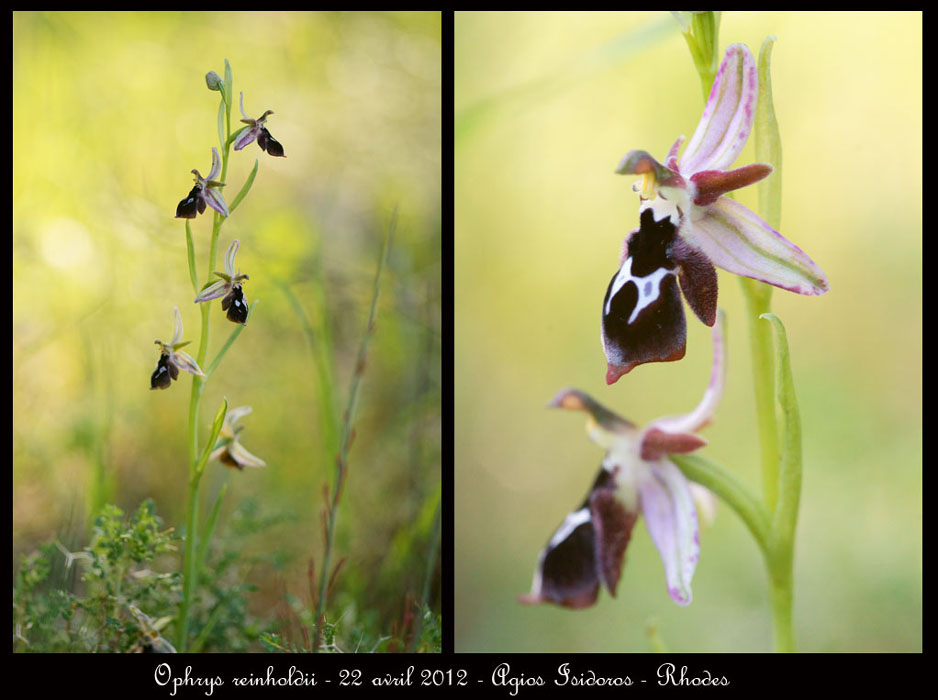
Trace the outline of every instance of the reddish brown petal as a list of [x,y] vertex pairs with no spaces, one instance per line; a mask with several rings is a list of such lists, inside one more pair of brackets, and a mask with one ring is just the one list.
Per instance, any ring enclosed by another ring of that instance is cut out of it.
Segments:
[[680,238],[677,238],[671,248],[671,256],[680,267],[679,277],[681,289],[689,305],[700,320],[707,325],[712,327],[716,319],[718,290],[716,270],[707,256]]
[[767,177],[773,170],[772,166],[764,164],[754,164],[730,171],[710,170],[695,173],[690,179],[696,186],[696,192],[694,203],[700,206],[707,206],[713,203],[723,194],[747,186]]
[[593,492],[590,498],[590,506],[595,534],[596,560],[598,575],[614,597],[617,584],[620,578],[624,560],[624,556],[632,530],[638,515],[637,511],[629,513],[615,495],[615,489],[603,488]]
[[641,456],[643,460],[652,461],[662,458],[669,454],[689,453],[706,445],[707,441],[703,438],[693,433],[673,433],[660,430],[656,428],[651,428],[644,434],[641,445]]

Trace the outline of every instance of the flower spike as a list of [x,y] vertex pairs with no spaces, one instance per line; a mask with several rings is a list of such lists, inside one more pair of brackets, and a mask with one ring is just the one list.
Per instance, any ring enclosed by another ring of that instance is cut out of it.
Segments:
[[699,320],[712,327],[718,302],[716,267],[803,295],[822,295],[830,288],[825,274],[802,250],[775,231],[755,213],[723,195],[766,178],[774,172],[770,165],[757,163],[729,170],[752,131],[758,88],[758,75],[754,58],[745,44],[733,44],[727,49],[699,124],[681,157],[677,157],[684,137],[675,142],[662,165],[645,151],[631,151],[622,159],[616,173],[642,176],[634,188],[640,193],[639,227],[626,236],[618,269],[607,289],[602,312],[602,340],[607,362],[606,382],[610,385],[641,363],[680,360],[685,354],[686,330],[682,294]]
[[725,371],[722,311],[716,315],[713,331],[714,358],[709,385],[699,406],[688,415],[659,419],[643,429],[605,408],[579,390],[563,390],[549,406],[586,412],[588,436],[607,451],[600,470],[581,506],[568,515],[541,552],[530,593],[519,597],[524,604],[549,603],[572,608],[587,607],[595,603],[602,584],[614,595],[622,571],[625,552],[638,516],[644,515],[648,531],[662,559],[669,596],[680,606],[692,601],[691,582],[699,556],[699,531],[696,500],[700,499],[711,512],[713,495],[698,485],[692,484],[670,460],[668,455],[691,452],[707,444],[697,433],[712,417],[722,395]]

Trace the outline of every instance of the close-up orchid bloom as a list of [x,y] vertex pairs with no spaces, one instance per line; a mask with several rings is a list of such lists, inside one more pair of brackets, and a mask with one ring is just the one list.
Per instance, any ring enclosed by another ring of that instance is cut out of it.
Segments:
[[180,342],[183,334],[183,328],[179,307],[174,307],[174,334],[171,342],[167,344],[156,339],[155,343],[161,346],[161,354],[156,368],[151,376],[151,389],[165,389],[170,387],[172,380],[178,379],[178,373],[180,369],[198,376],[205,376],[194,359],[180,349],[192,341],[186,341]]
[[606,383],[611,384],[641,363],[680,360],[685,354],[686,324],[677,284],[697,317],[709,327],[715,323],[717,304],[717,276],[715,267],[804,295],[820,295],[829,290],[825,273],[799,248],[786,239],[748,208],[723,195],[763,179],[774,171],[770,165],[756,163],[728,171],[744,146],[752,129],[758,92],[758,74],[754,58],[745,44],[729,45],[696,130],[682,156],[677,156],[685,137],[677,138],[662,165],[645,151],[633,150],[622,159],[616,173],[643,176],[635,188],[640,192],[640,227],[630,233],[623,245],[619,269],[610,282],[603,302],[602,337],[607,363]]
[[285,157],[283,146],[275,140],[266,127],[266,117],[275,113],[271,110],[267,110],[257,119],[248,118],[243,107],[243,92],[240,92],[240,107],[243,117],[242,122],[248,125],[237,137],[234,142],[234,151],[240,151],[256,139],[260,149],[272,156]]
[[698,517],[693,486],[668,455],[691,452],[707,444],[696,432],[710,421],[722,396],[725,372],[725,354],[721,320],[716,315],[713,330],[714,357],[709,384],[698,407],[687,415],[658,419],[643,429],[604,407],[578,390],[563,390],[549,406],[582,411],[588,414],[587,429],[590,438],[606,450],[605,458],[584,502],[564,520],[541,553],[530,592],[518,600],[531,604],[547,602],[570,608],[588,607],[595,603],[602,583],[614,597],[633,527],[640,513],[663,562],[669,596],[681,606],[692,602],[691,581],[700,553]]
[[235,269],[235,260],[240,244],[239,239],[235,239],[230,245],[225,256],[225,273],[215,271],[215,275],[221,278],[203,289],[195,299],[195,303],[200,303],[223,297],[222,304],[222,309],[227,311],[227,317],[230,321],[242,324],[246,323],[248,310],[247,301],[242,289],[243,281],[248,280],[249,276]]
[[266,466],[266,462],[246,450],[240,442],[238,437],[244,426],[235,425],[240,418],[251,413],[253,409],[247,405],[227,411],[216,447],[209,457],[213,459],[217,459],[227,466],[242,470],[246,467],[253,467],[258,468]]
[[225,217],[229,215],[228,208],[219,189],[225,184],[216,180],[221,171],[221,161],[217,149],[212,147],[212,167],[208,176],[204,179],[196,168],[191,171],[196,176],[195,180],[196,184],[185,198],[177,206],[176,218],[187,218],[191,219],[204,212],[207,205]]

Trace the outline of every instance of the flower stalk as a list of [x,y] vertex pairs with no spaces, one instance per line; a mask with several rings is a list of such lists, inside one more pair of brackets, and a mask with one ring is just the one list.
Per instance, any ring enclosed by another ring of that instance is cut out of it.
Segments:
[[[177,208],[177,216],[185,215],[189,275],[201,315],[201,328],[197,360],[199,367],[205,363],[209,345],[211,304],[199,303],[215,298],[212,294],[221,290],[229,295],[225,300],[237,314],[229,310],[228,318],[240,324],[220,350],[206,373],[196,375],[191,386],[188,419],[188,444],[189,460],[185,548],[183,558],[183,595],[177,620],[177,647],[180,652],[188,651],[189,617],[198,583],[198,572],[206,554],[208,542],[217,521],[223,489],[208,518],[205,537],[199,541],[199,489],[202,475],[209,459],[219,459],[240,468],[244,466],[264,466],[264,462],[241,448],[233,423],[241,416],[250,412],[249,406],[229,411],[226,398],[216,414],[209,438],[201,450],[199,436],[199,411],[202,394],[208,378],[244,327],[248,312],[239,284],[248,277],[232,271],[239,241],[233,242],[226,257],[226,274],[216,273],[218,246],[222,226],[250,189],[257,171],[257,163],[229,208],[217,191],[226,180],[232,142],[231,117],[233,76],[230,64],[226,58],[224,80],[212,72],[205,77],[208,88],[221,94],[218,115],[219,140],[222,151],[220,157],[213,147],[213,165],[210,177],[203,179],[196,173],[201,190],[192,192]],[[206,276],[208,292],[204,289],[200,293],[192,232],[189,220],[206,208],[198,201],[192,203],[193,196],[214,209]],[[216,448],[216,441],[222,433],[224,448]],[[214,277],[224,278],[224,283],[210,283]]]
[[[777,316],[771,313],[772,287],[754,279],[741,278],[750,333],[750,347],[761,458],[763,504],[757,503],[730,480],[729,474],[712,469],[699,472],[701,461],[698,457],[679,457],[674,460],[693,479],[693,473],[707,481],[700,481],[723,498],[742,518],[754,535],[763,552],[769,576],[775,647],[778,652],[793,652],[796,648],[792,618],[794,537],[800,498],[801,472],[800,422],[794,393],[785,330]],[[773,175],[758,183],[759,212],[771,229],[779,229],[781,214],[781,144],[772,99],[770,72],[771,49],[776,37],[770,36],[762,44],[758,63],[758,96],[754,129],[757,161],[773,166]],[[685,35],[700,77],[706,100],[714,75],[704,68],[708,63],[685,30]],[[776,417],[776,401],[784,423],[780,427]]]

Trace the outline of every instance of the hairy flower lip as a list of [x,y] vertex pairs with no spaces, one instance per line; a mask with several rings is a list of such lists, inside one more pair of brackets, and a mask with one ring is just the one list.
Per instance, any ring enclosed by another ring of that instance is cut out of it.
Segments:
[[550,603],[571,608],[588,607],[594,603],[603,584],[613,596],[622,571],[625,552],[639,513],[645,516],[647,530],[659,552],[665,571],[668,594],[679,606],[691,603],[691,582],[699,556],[699,529],[695,498],[701,487],[694,488],[668,457],[672,454],[691,452],[707,444],[696,432],[710,422],[721,399],[725,380],[725,346],[723,338],[723,312],[719,312],[713,326],[713,361],[708,385],[698,406],[688,414],[658,419],[641,428],[599,404],[581,390],[563,389],[547,406],[586,412],[589,437],[606,450],[605,458],[584,502],[566,517],[540,553],[530,593],[517,597],[524,604]]
[[619,267],[607,289],[603,305],[601,336],[607,363],[606,382],[611,385],[641,363],[679,361],[685,354],[686,331],[682,295],[702,322],[713,325],[718,293],[715,267],[802,295],[817,296],[830,290],[826,275],[801,249],[772,228],[754,212],[723,195],[758,182],[774,173],[772,165],[756,163],[729,170],[752,131],[759,80],[754,57],[743,43],[728,46],[699,123],[682,156],[678,156],[684,137],[677,138],[662,164],[645,151],[633,150],[626,154],[615,171],[620,174],[640,175],[640,227],[626,236]]

